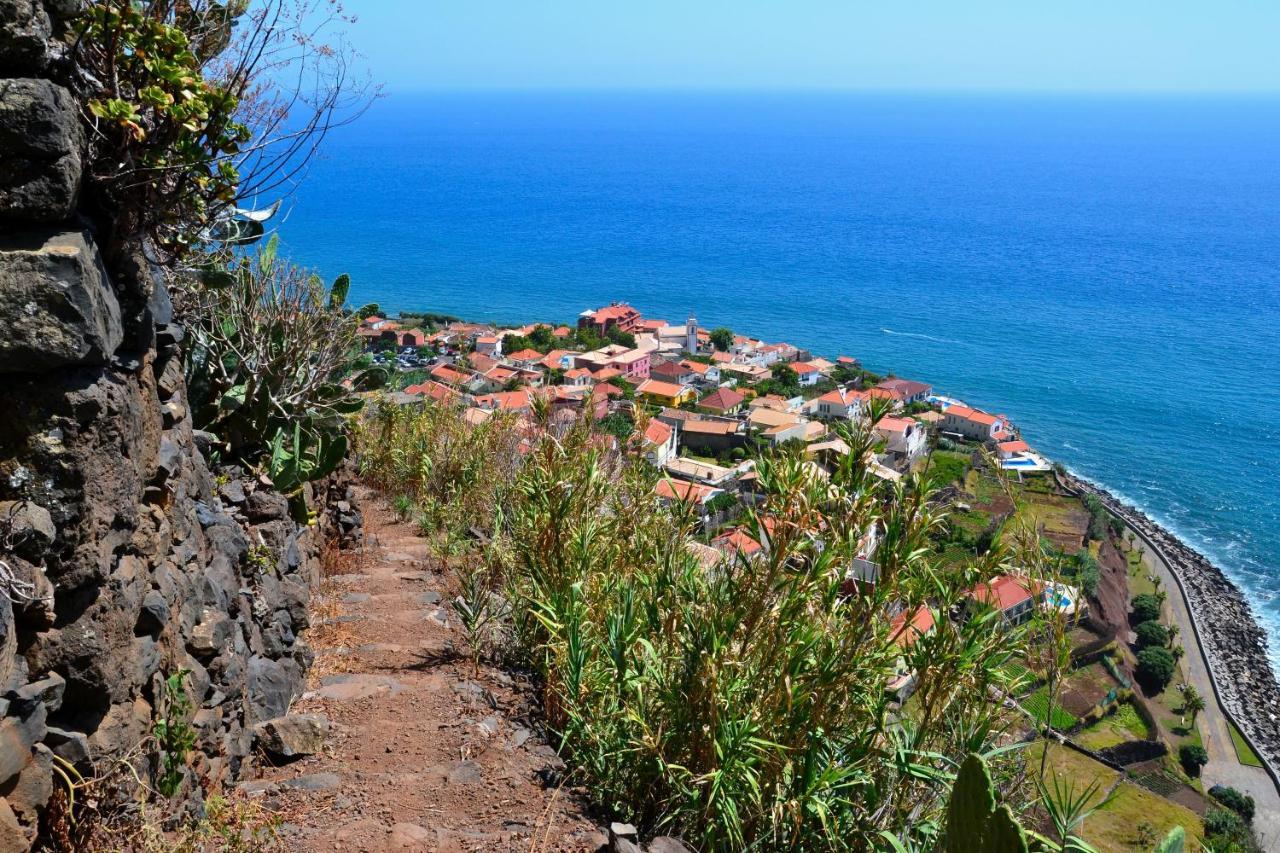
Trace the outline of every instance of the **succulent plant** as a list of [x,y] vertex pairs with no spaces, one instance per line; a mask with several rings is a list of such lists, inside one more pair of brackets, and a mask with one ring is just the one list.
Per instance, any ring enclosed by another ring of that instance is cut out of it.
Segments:
[[986,763],[979,755],[971,753],[963,762],[955,783],[947,811],[944,845],[945,853],[1016,853],[1029,850],[1026,836],[1006,804],[997,806],[994,788]]

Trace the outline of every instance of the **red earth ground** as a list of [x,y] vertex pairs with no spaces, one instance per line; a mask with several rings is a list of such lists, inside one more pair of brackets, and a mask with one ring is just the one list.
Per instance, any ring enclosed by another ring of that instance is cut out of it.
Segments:
[[537,731],[531,687],[486,664],[476,670],[466,652],[465,638],[450,606],[452,577],[441,571],[428,543],[412,525],[400,522],[378,498],[365,494],[366,551],[326,582],[313,606],[313,626],[308,635],[317,654],[308,692],[296,702],[290,713],[324,715],[334,726],[323,753],[265,771],[264,779],[244,784],[245,791],[286,816],[282,836],[286,849],[360,851],[594,851],[607,841],[575,790],[559,785],[561,762]]

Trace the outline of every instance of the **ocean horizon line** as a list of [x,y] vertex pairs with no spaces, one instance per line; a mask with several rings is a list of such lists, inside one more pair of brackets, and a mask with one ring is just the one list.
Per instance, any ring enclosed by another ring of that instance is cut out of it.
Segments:
[[622,96],[632,95],[743,96],[852,96],[885,97],[1024,99],[1028,98],[1110,100],[1140,99],[1163,100],[1280,100],[1280,89],[1113,89],[933,87],[701,86],[688,87],[678,86],[445,86],[404,87],[391,83],[384,83],[384,96],[401,95],[455,95],[469,97],[480,95],[579,95]]

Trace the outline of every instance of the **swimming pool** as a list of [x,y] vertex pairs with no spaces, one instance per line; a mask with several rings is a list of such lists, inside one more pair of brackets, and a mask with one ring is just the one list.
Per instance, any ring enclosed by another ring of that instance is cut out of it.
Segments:
[[1043,593],[1043,601],[1046,606],[1068,616],[1074,616],[1078,609],[1079,594],[1075,588],[1063,583],[1051,582],[1046,584]]
[[1004,460],[1001,467],[1010,468],[1027,468],[1038,467],[1040,463],[1035,460],[1027,458],[1015,458]]

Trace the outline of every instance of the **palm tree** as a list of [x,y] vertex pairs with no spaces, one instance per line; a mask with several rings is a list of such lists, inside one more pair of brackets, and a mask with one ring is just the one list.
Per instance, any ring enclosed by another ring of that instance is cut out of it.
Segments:
[[1183,713],[1189,713],[1191,717],[1189,727],[1194,728],[1198,714],[1206,708],[1206,703],[1204,698],[1193,685],[1187,683],[1183,695]]
[[1180,631],[1179,625],[1171,624],[1167,626],[1168,645],[1172,646]]

